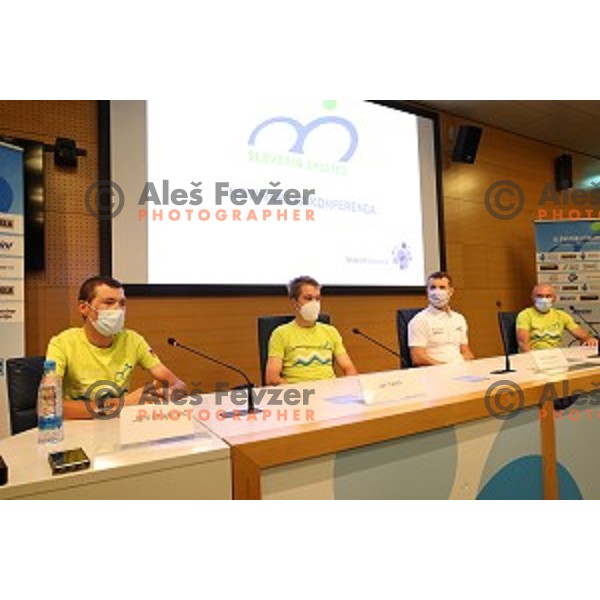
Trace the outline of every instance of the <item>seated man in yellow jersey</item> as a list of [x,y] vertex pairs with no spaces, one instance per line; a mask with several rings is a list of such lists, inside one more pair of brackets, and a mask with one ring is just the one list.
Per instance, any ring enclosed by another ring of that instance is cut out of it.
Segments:
[[586,345],[597,345],[598,341],[576,323],[571,315],[562,310],[552,308],[557,296],[554,289],[550,284],[538,284],[533,289],[532,294],[533,306],[523,310],[517,315],[516,329],[520,352],[558,347],[561,345],[563,333],[565,329]]
[[[126,298],[121,283],[109,277],[98,276],[89,279],[82,284],[79,294],[79,310],[84,320],[84,326],[65,330],[50,340],[46,357],[56,362],[57,372],[63,379],[64,415],[65,419],[80,419],[91,418],[95,413],[83,402],[104,381],[104,387],[115,390],[111,397],[115,398],[124,392],[124,405],[140,404],[145,388],[140,388],[129,394],[129,387],[133,370],[138,364],[150,372],[155,381],[152,386],[147,386],[155,396],[162,396],[165,390],[183,389],[185,384],[164,366],[144,338],[134,331],[124,328]],[[113,399],[110,404],[116,404]]]
[[335,378],[334,360],[345,376],[358,374],[343,344],[342,338],[335,327],[318,322],[321,296],[319,283],[311,277],[298,277],[289,283],[288,290],[296,315],[295,319],[289,323],[280,326],[274,330],[269,341],[268,360],[266,367],[266,385],[274,385]]
[[429,306],[413,317],[408,324],[408,343],[410,350],[413,366],[426,366],[466,361],[475,359],[469,346],[467,322],[463,315],[451,309],[449,304],[454,292],[452,277],[446,272],[437,271],[428,276],[426,284]]

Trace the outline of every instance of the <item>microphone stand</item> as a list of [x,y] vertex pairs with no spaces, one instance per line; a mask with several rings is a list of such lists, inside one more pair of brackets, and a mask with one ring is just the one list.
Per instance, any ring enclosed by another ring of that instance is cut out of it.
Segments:
[[365,338],[374,344],[382,348],[388,352],[399,358],[401,358],[400,354],[387,346],[364,333],[357,328],[353,328],[351,332],[355,334]]
[[245,410],[240,410],[226,411],[222,414],[224,418],[232,418],[235,416],[241,416],[249,414],[258,413],[262,412],[262,410],[254,406],[253,395],[252,390],[253,392],[254,385],[243,371],[235,367],[206,354],[180,343],[174,338],[168,338],[168,343],[174,347],[179,347],[189,352],[235,372],[241,375],[247,383],[245,385],[235,389],[246,389],[248,397],[248,408]]

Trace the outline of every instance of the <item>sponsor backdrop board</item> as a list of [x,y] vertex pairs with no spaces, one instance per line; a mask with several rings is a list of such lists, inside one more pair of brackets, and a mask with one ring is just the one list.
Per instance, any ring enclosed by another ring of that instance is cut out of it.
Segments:
[[24,250],[23,217],[24,206],[23,179],[23,154],[20,148],[0,143],[0,438],[6,437],[10,433],[8,403],[6,387],[6,358],[24,356]]
[[[583,320],[582,316],[600,332],[600,220],[596,219],[577,220],[537,221],[535,225],[536,241],[536,259],[537,275],[539,283],[549,283],[555,287],[557,295],[556,307],[568,311],[583,328],[590,330]],[[565,345],[572,343],[574,338],[565,335],[564,340]],[[577,310],[570,310],[571,305]]]

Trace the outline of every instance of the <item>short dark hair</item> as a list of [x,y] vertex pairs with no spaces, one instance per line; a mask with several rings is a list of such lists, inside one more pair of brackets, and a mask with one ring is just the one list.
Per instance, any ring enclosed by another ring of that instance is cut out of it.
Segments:
[[448,281],[450,286],[453,286],[453,280],[449,273],[445,271],[438,271],[431,273],[427,278],[427,285],[431,279],[441,279],[446,278]]
[[300,295],[301,291],[303,285],[310,285],[315,287],[320,288],[321,286],[315,279],[309,276],[301,276],[295,278],[288,283],[288,294],[289,298],[297,300]]
[[94,299],[96,288],[102,285],[106,285],[111,288],[116,289],[120,289],[124,286],[117,280],[108,276],[95,276],[84,281],[80,288],[78,300],[82,302],[90,302]]

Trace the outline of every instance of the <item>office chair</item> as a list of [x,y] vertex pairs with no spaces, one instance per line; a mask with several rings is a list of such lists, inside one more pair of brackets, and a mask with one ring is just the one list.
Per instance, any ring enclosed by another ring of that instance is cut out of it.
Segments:
[[[296,315],[277,315],[273,316],[264,316],[258,318],[258,337],[259,351],[260,369],[262,386],[266,386],[265,373],[266,366],[268,359],[268,345],[272,333],[276,328],[293,320]],[[320,314],[318,318],[319,322],[327,324],[331,323],[330,315],[326,314]]]
[[37,427],[37,400],[38,388],[43,374],[44,356],[33,356],[32,357],[12,358],[6,360],[7,389],[11,424],[11,436],[16,434]]
[[413,367],[408,340],[408,325],[414,316],[423,310],[422,308],[415,308],[411,309],[401,309],[397,310],[397,316],[396,320],[398,341],[401,358],[400,363],[400,368],[411,368]]
[[498,320],[501,337],[505,354],[518,354],[519,348],[516,331],[516,323],[518,312],[498,312]]

